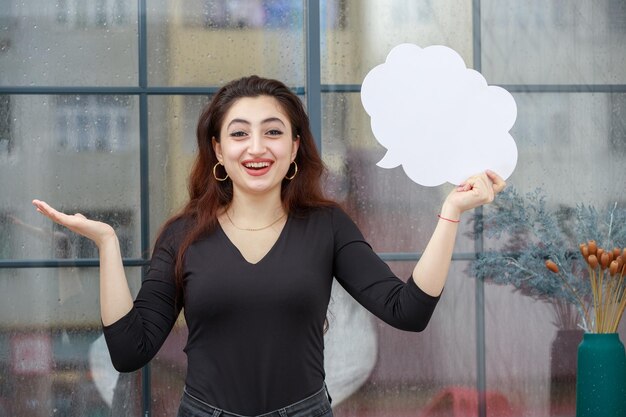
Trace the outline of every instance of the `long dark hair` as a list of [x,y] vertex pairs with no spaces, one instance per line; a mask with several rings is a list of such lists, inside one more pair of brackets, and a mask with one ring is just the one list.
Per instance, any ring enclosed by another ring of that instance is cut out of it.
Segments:
[[203,110],[199,118],[197,129],[198,152],[189,177],[189,200],[180,213],[168,220],[163,227],[163,231],[172,223],[183,218],[186,224],[185,232],[178,250],[175,267],[176,283],[179,293],[183,290],[183,267],[185,252],[190,245],[204,235],[213,231],[218,225],[217,215],[229,205],[233,196],[233,188],[230,180],[220,182],[216,180],[213,174],[213,167],[218,161],[212,145],[212,137],[220,142],[220,132],[226,113],[239,98],[266,96],[275,98],[291,122],[294,141],[299,136],[299,146],[295,160],[298,167],[297,175],[291,180],[283,180],[281,190],[281,199],[284,210],[289,214],[300,215],[313,208],[333,206],[334,202],[325,198],[322,191],[321,180],[326,170],[317,149],[310,129],[308,117],[300,100],[291,90],[280,81],[253,76],[249,76],[232,81],[222,87]]

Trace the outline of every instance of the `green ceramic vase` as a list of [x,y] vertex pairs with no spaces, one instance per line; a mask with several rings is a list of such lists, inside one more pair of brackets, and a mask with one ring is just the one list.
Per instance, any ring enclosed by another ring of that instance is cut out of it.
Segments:
[[576,396],[576,417],[626,417],[626,356],[625,349],[617,333],[600,334],[586,333],[578,349]]

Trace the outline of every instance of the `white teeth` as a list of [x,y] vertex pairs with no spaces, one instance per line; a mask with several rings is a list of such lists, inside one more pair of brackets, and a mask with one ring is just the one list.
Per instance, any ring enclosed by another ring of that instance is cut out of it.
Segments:
[[252,163],[247,163],[246,162],[245,167],[250,168],[262,168],[267,167],[269,166],[269,162],[250,162]]

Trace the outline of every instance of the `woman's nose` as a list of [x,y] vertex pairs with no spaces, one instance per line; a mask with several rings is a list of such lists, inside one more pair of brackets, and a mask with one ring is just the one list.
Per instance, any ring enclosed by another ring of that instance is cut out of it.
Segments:
[[265,152],[265,147],[264,138],[259,134],[253,134],[250,141],[249,142],[249,148],[248,150],[250,154],[255,154],[253,155],[261,154]]

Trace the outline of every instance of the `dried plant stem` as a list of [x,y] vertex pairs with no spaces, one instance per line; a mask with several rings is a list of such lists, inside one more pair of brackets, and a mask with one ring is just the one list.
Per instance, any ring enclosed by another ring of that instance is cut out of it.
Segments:
[[607,292],[609,295],[607,302],[608,303],[607,314],[608,321],[606,322],[605,329],[607,332],[611,332],[611,328],[612,329],[619,310],[619,301],[621,298],[621,288],[620,278],[616,276],[610,276],[609,279],[610,280],[607,286]]
[[621,305],[615,318],[615,322],[613,328],[614,328],[613,332],[617,332],[617,328],[619,324],[619,322],[626,309],[626,295],[625,297],[623,293],[621,304]]
[[608,291],[604,292],[604,274],[601,267],[599,265],[597,274],[598,280],[599,301],[598,320],[598,326],[599,332],[602,332],[605,327],[606,314],[608,306],[607,305],[606,295]]
[[619,324],[621,318],[626,308],[626,287],[624,284],[624,274],[622,273],[619,277],[615,276],[616,288],[615,292],[614,305],[614,312],[612,316],[612,322],[609,329],[611,333],[617,332],[617,328]]
[[596,333],[615,333],[621,318],[626,308],[626,287],[624,284],[624,274],[611,276],[606,269],[604,270],[599,266],[596,268],[589,267],[590,280],[593,296],[593,304],[595,315],[595,320],[593,324]]
[[600,300],[597,281],[596,276],[595,269],[590,266],[588,267],[593,299],[593,306],[595,314],[595,319],[592,325],[596,333],[599,327],[598,323],[600,319],[599,316],[600,316],[599,309]]
[[521,264],[514,258],[510,257],[508,257],[504,259],[511,264],[512,265],[513,265],[521,271],[525,272],[528,274],[528,278],[533,277],[540,277],[540,275],[533,271],[527,268],[526,268]]

